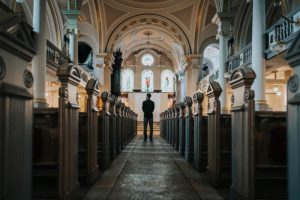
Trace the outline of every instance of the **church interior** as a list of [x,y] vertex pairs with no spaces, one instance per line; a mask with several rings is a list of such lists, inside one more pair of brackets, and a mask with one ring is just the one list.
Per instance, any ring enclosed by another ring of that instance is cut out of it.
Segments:
[[[64,200],[139,199],[259,200],[300,200],[300,90],[299,86],[300,66],[300,0],[0,0],[0,200],[46,200],[55,199]],[[142,104],[149,92],[155,105],[153,116],[154,141],[143,141],[143,115]]]

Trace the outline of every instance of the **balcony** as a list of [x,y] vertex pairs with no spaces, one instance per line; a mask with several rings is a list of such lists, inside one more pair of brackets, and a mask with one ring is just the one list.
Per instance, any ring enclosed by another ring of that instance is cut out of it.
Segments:
[[230,58],[227,63],[227,70],[226,68],[225,73],[229,73],[238,67],[242,67],[251,64],[252,60],[252,43],[250,43],[240,50],[240,51],[237,55]]
[[[292,23],[292,21],[297,21],[298,18],[300,18],[300,9],[297,9],[285,16],[288,19],[281,18],[271,27],[266,31],[266,49],[265,51],[266,59],[270,59],[273,57],[277,56],[277,54],[281,53],[288,49],[300,28],[297,23]],[[285,44],[281,50],[277,52],[271,51],[270,47],[277,41],[281,41]]]
[[62,51],[54,45],[54,44],[47,40],[47,67],[55,71],[61,66],[69,63],[69,58],[66,54],[66,53]]
[[[290,13],[286,16],[290,21],[283,18],[281,18],[271,27],[266,31],[266,47],[264,52],[266,60],[269,60],[281,53],[287,50],[291,44],[297,33],[300,29],[299,24],[293,23],[291,21],[296,21],[296,19],[300,18],[300,8]],[[252,42],[242,49],[234,56],[230,58],[227,62],[226,74],[229,75],[232,71],[238,67],[243,67],[251,64],[252,60]],[[275,52],[270,49],[270,46],[277,40],[283,42],[284,46],[279,52]]]

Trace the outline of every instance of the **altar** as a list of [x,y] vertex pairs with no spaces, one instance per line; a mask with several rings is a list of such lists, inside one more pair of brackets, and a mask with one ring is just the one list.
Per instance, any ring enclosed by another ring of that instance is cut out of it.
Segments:
[[[154,101],[155,105],[155,109],[153,113],[153,117],[154,121],[160,121],[160,117],[159,115],[162,111],[166,110],[171,103],[170,93],[151,93],[151,100]],[[128,93],[128,97],[127,102],[128,100],[128,106],[134,110],[138,115],[138,121],[143,121],[144,114],[143,113],[142,108],[142,104],[145,99],[146,101],[146,95],[147,93],[140,92],[136,92],[134,93]]]

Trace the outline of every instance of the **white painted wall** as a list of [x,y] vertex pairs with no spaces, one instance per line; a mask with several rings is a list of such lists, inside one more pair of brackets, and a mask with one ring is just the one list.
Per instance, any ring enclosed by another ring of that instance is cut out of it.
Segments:
[[[159,115],[160,113],[168,108],[168,93],[151,93],[152,96],[151,99],[155,104],[155,109],[153,114],[154,120],[155,121],[159,121],[160,119]],[[146,101],[146,93],[129,93],[128,98],[128,106],[134,110],[138,115],[138,121],[143,121],[143,117],[142,104],[145,99]]]

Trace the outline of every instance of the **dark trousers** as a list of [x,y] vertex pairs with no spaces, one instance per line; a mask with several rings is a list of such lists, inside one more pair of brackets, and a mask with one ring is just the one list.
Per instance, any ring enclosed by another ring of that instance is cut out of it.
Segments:
[[149,122],[150,130],[150,135],[149,137],[151,142],[153,139],[153,117],[149,118],[144,117],[144,139],[146,142],[147,138],[147,126]]

